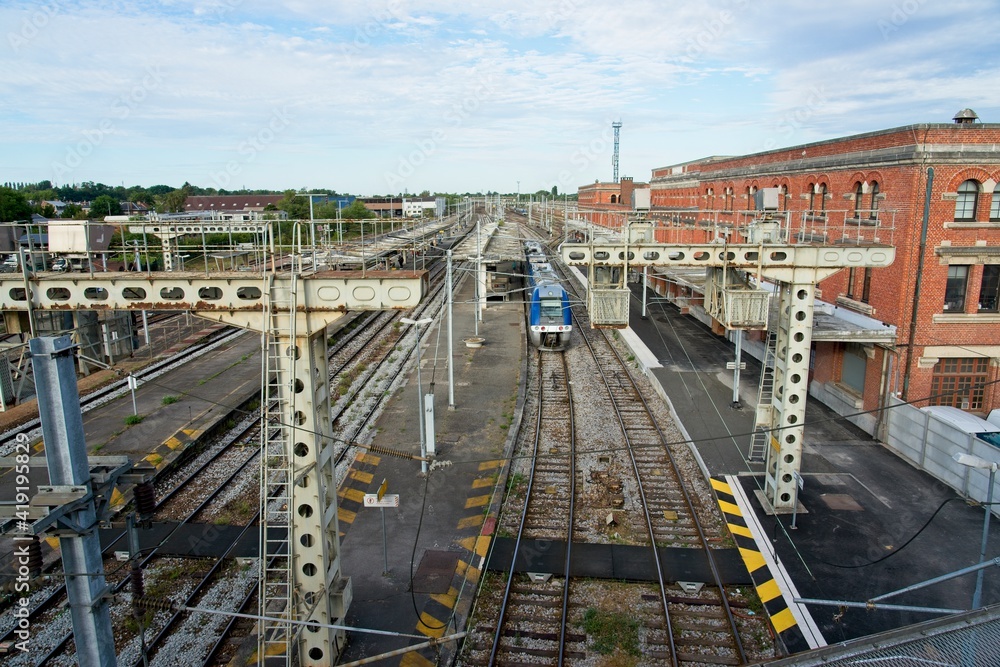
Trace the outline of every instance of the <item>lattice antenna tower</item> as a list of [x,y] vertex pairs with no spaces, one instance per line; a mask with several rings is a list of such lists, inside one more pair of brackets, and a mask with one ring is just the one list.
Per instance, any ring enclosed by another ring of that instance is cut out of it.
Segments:
[[614,130],[614,147],[612,163],[613,163],[613,182],[618,184],[619,180],[619,137],[620,129],[622,126],[621,120],[611,123]]

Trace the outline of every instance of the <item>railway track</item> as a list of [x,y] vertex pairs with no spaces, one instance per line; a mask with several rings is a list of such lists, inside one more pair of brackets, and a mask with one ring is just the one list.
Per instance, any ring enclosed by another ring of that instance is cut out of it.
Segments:
[[[604,330],[589,330],[589,324],[578,319],[580,332],[607,389],[612,414],[624,437],[636,484],[636,491],[643,514],[657,571],[660,598],[665,626],[656,645],[647,645],[643,653],[669,659],[671,665],[721,664],[732,665],[746,664],[747,659],[733,612],[688,482],[679,467],[664,435],[647,401],[633,379],[626,364]],[[698,595],[679,597],[668,594],[668,580],[661,566],[661,547],[699,548],[704,552],[712,573],[713,587],[703,590],[708,603],[702,604]]]
[[[536,392],[529,392],[529,406],[534,399],[537,423],[552,404],[544,395],[557,375],[550,369],[554,359],[575,358],[560,375],[577,377],[574,387],[599,387],[599,396],[591,391],[576,412],[610,415],[610,420],[560,418],[563,423],[575,425],[574,433],[555,436],[563,442],[588,442],[573,453],[585,461],[582,473],[570,466],[557,446],[546,454],[536,441],[530,470],[522,470],[514,461],[504,513],[522,516],[513,559],[522,550],[522,541],[533,537],[567,545],[563,577],[533,580],[511,568],[502,587],[487,581],[481,588],[474,631],[462,655],[462,664],[569,664],[592,661],[598,652],[623,652],[633,656],[634,664],[707,665],[739,665],[748,663],[733,607],[746,608],[743,598],[731,603],[712,554],[711,542],[722,542],[724,529],[713,503],[702,503],[700,495],[711,496],[684,443],[670,445],[653,410],[608,333],[591,329],[584,313],[576,313],[577,348],[561,354],[540,353]],[[649,549],[657,580],[643,584],[575,579],[569,576],[573,538],[602,541],[608,537],[585,527],[584,515],[592,512],[597,497],[617,509],[608,512],[608,522],[616,527],[609,537]],[[704,553],[713,576],[707,586],[678,587],[665,569],[664,551],[670,549],[696,549]],[[602,625],[620,626],[631,639],[610,647],[602,645]],[[551,474],[550,465],[562,475],[541,485],[560,501],[530,501],[539,496],[537,480]],[[526,501],[517,500],[522,476],[528,476]],[[496,628],[488,655],[481,636]],[[542,519],[533,508],[547,505],[553,510]],[[590,473],[582,493],[574,482]],[[501,530],[512,532],[510,522],[501,517]],[[496,626],[487,620],[498,607]],[[574,531],[570,519],[576,519],[582,529]],[[577,495],[585,502],[573,506]],[[699,487],[691,491],[691,477]]]
[[[245,330],[229,327],[220,330],[203,341],[187,347],[180,352],[168,358],[153,363],[132,374],[139,382],[150,381],[177,367],[194,360],[239,336],[248,334]],[[129,392],[127,376],[80,397],[81,412],[84,413]],[[8,456],[14,449],[17,436],[22,434],[33,440],[41,434],[40,420],[36,417],[0,434],[0,456]]]
[[573,404],[567,368],[563,355],[539,353],[537,357],[537,375],[534,394],[536,404],[533,443],[523,506],[515,544],[513,563],[517,562],[524,540],[549,540],[566,545],[561,578],[543,580],[509,573],[500,603],[499,618],[488,659],[469,657],[470,664],[509,665],[522,664],[541,657],[562,664],[567,654],[577,659],[585,655],[584,636],[567,632],[569,610],[571,549],[572,545],[576,474],[575,463],[576,436],[573,415]]
[[[221,494],[229,487],[233,479],[242,473],[257,454],[253,452],[241,454],[242,462],[234,464],[229,458],[232,446],[253,438],[260,426],[252,418],[243,421],[234,431],[222,436],[219,441],[196,459],[186,464],[172,475],[172,479],[161,480],[156,489],[161,494],[156,506],[157,519],[173,519],[182,524],[192,522]],[[31,606],[29,619],[32,623],[39,622],[45,613],[65,600],[65,587],[61,582],[44,588]],[[109,572],[118,567],[112,557],[116,550],[120,550],[125,533],[123,529],[112,538],[102,553],[107,561]],[[11,641],[13,628],[4,629],[0,642]],[[176,499],[184,508],[178,509],[171,506]],[[206,485],[203,480],[211,476],[214,480]],[[63,644],[69,637],[65,636],[59,645]]]

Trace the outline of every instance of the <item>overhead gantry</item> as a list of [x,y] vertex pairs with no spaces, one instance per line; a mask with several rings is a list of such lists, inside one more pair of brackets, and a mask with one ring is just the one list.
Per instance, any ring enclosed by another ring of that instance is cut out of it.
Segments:
[[0,308],[10,311],[65,310],[184,310],[206,319],[263,332],[262,407],[261,546],[260,613],[270,619],[259,624],[258,654],[266,664],[334,665],[345,643],[344,619],[352,596],[350,579],[341,574],[336,483],[325,328],[352,310],[406,309],[416,307],[428,288],[426,271],[367,271],[302,273],[293,260],[291,272],[178,273],[0,274]]
[[896,257],[892,245],[851,243],[821,244],[784,242],[788,238],[775,223],[765,222],[749,230],[747,237],[757,242],[730,244],[722,240],[701,244],[662,244],[641,240],[651,237],[649,224],[632,225],[630,241],[596,241],[592,243],[563,243],[560,254],[565,264],[589,267],[588,308],[593,327],[622,328],[628,325],[630,294],[624,281],[630,269],[646,267],[702,267],[706,268],[705,310],[726,329],[768,329],[768,306],[772,291],[762,288],[765,281],[777,286],[779,322],[775,323],[775,358],[772,395],[768,404],[757,406],[756,425],[769,431],[765,470],[765,494],[771,510],[781,513],[791,511],[796,504],[796,476],[800,469],[807,393],[816,284],[847,267],[888,267]]

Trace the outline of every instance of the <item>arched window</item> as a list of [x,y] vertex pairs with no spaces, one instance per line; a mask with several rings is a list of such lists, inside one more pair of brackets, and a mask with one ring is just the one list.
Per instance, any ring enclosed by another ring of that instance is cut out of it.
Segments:
[[715,208],[714,193],[714,189],[709,187],[706,192],[706,209],[711,210]]
[[748,186],[746,191],[747,195],[747,211],[756,209],[755,199],[756,187],[752,186]]
[[870,212],[869,216],[871,220],[877,219],[878,215],[879,200],[878,197],[880,191],[878,182],[873,180],[871,187]]
[[990,221],[995,222],[1000,222],[1000,183],[993,190],[991,201],[990,216]]
[[788,211],[788,199],[789,201],[788,187],[785,185],[781,185],[779,188],[779,195],[782,201],[781,206],[783,211]]
[[956,221],[975,221],[978,201],[978,197],[980,185],[978,181],[971,179],[965,181],[959,186],[954,215]]
[[610,199],[610,203],[613,204],[617,203],[617,196],[613,194],[612,194]]
[[[828,187],[824,184],[810,184],[809,197],[809,215],[816,216],[821,216],[825,214],[825,197]],[[817,201],[820,206],[817,206]]]
[[863,184],[861,182],[857,182],[855,186],[854,201],[854,219],[860,219],[863,204],[864,188]]

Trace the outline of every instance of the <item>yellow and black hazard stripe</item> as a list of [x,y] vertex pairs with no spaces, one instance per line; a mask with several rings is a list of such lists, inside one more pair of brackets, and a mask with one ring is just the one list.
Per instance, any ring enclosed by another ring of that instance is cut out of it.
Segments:
[[808,647],[804,636],[778,585],[756,543],[728,482],[721,478],[712,477],[711,484],[716,493],[717,500],[725,520],[753,582],[757,593],[769,617],[772,626],[784,645],[790,649],[796,650],[800,647]]
[[375,474],[377,467],[381,461],[381,457],[368,451],[362,451],[356,457],[338,491],[338,519],[339,535],[342,540],[347,530],[355,520],[358,513],[363,507],[365,493],[374,492],[372,485],[375,479]]
[[[452,583],[447,593],[431,596],[422,609],[416,631],[430,638],[439,638],[444,636],[457,605],[463,604],[458,610],[459,614],[468,614],[472,591],[478,583],[491,542],[496,520],[496,508],[492,506],[494,499],[493,494],[498,482],[498,474],[506,463],[502,460],[493,460],[480,463],[465,504],[465,513],[456,525],[456,544],[463,548],[463,554],[458,560]],[[426,649],[422,652],[410,652],[401,664],[421,667],[426,664],[432,664],[427,657],[433,654],[432,650]],[[464,600],[459,599],[464,589]]]

